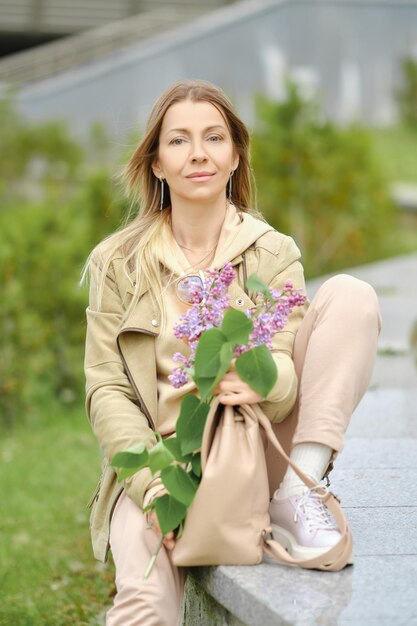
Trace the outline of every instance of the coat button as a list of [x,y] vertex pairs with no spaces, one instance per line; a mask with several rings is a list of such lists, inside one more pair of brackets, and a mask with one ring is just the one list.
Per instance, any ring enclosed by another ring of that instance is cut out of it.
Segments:
[[244,300],[241,298],[237,298],[236,301],[236,305],[241,306],[245,305],[244,304]]
[[158,320],[154,319],[151,321],[151,325],[154,327],[160,326],[159,325],[159,324]]

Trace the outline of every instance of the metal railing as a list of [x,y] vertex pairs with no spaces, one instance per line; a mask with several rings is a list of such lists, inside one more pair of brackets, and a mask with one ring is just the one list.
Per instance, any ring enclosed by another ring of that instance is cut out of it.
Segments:
[[7,84],[18,84],[36,81],[104,56],[114,51],[161,33],[217,8],[216,6],[197,3],[191,6],[179,8],[172,1],[171,6],[161,6],[128,18],[120,20],[25,51],[11,55],[0,60],[0,83]]

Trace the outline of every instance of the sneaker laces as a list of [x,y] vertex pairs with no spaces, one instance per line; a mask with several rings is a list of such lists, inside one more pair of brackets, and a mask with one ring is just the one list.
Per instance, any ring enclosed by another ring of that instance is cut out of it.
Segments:
[[[298,521],[300,511],[304,515],[307,526],[309,532],[316,532],[319,530],[339,530],[330,512],[323,502],[323,499],[327,493],[327,489],[319,485],[309,488],[307,486],[303,495],[299,497],[295,510],[294,517],[294,522]],[[317,493],[316,489],[326,489],[324,494]]]

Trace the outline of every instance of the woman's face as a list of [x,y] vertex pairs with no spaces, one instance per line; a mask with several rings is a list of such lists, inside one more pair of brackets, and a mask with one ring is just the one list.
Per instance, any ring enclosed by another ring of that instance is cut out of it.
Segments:
[[165,178],[170,190],[172,203],[183,200],[205,202],[212,202],[225,195],[226,186],[232,171],[236,169],[239,162],[225,118],[215,106],[208,102],[194,102],[187,100],[173,104],[167,111],[163,120],[159,140],[158,156],[153,166],[155,176]]

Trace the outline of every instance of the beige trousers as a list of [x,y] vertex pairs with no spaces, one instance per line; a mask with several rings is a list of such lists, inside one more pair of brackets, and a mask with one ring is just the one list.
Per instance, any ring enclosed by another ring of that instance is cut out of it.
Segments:
[[112,608],[108,612],[106,618],[106,626],[178,626],[183,595],[184,579],[184,569],[176,567],[172,564],[167,550],[162,546],[149,578],[144,581],[144,575],[150,559],[157,547],[158,539],[154,531],[148,528],[144,514],[123,491],[116,505],[111,522],[110,544],[116,569],[116,585],[117,591]]
[[[381,318],[378,300],[374,289],[367,283],[347,275],[341,274],[329,279],[322,284],[312,301],[295,338],[293,359],[299,383],[298,396],[294,409],[284,421],[273,426],[274,431],[288,455],[293,445],[301,443],[314,442],[327,445],[335,451],[332,460],[343,448],[344,436],[353,412],[368,388],[376,354],[378,337],[381,327]],[[286,464],[270,447],[266,453],[271,496],[280,485],[286,469]]]
[[[274,430],[288,452],[294,443],[313,442],[325,444],[334,449],[335,454],[342,449],[346,430],[352,413],[368,387],[375,357],[380,324],[379,306],[375,292],[368,284],[346,275],[340,275],[326,281],[317,292],[297,333],[294,349],[294,361],[299,383],[298,399],[293,411],[283,422],[274,426]],[[179,622],[184,582],[184,570],[174,567],[166,550],[162,547],[151,575],[147,581],[143,580],[143,575],[157,543],[156,535],[151,529],[147,529],[144,514],[123,492],[115,508],[111,524],[110,544],[116,568],[116,594],[113,606],[107,614],[107,626],[177,626]],[[279,486],[286,468],[273,452],[268,450],[267,457],[271,494]]]

